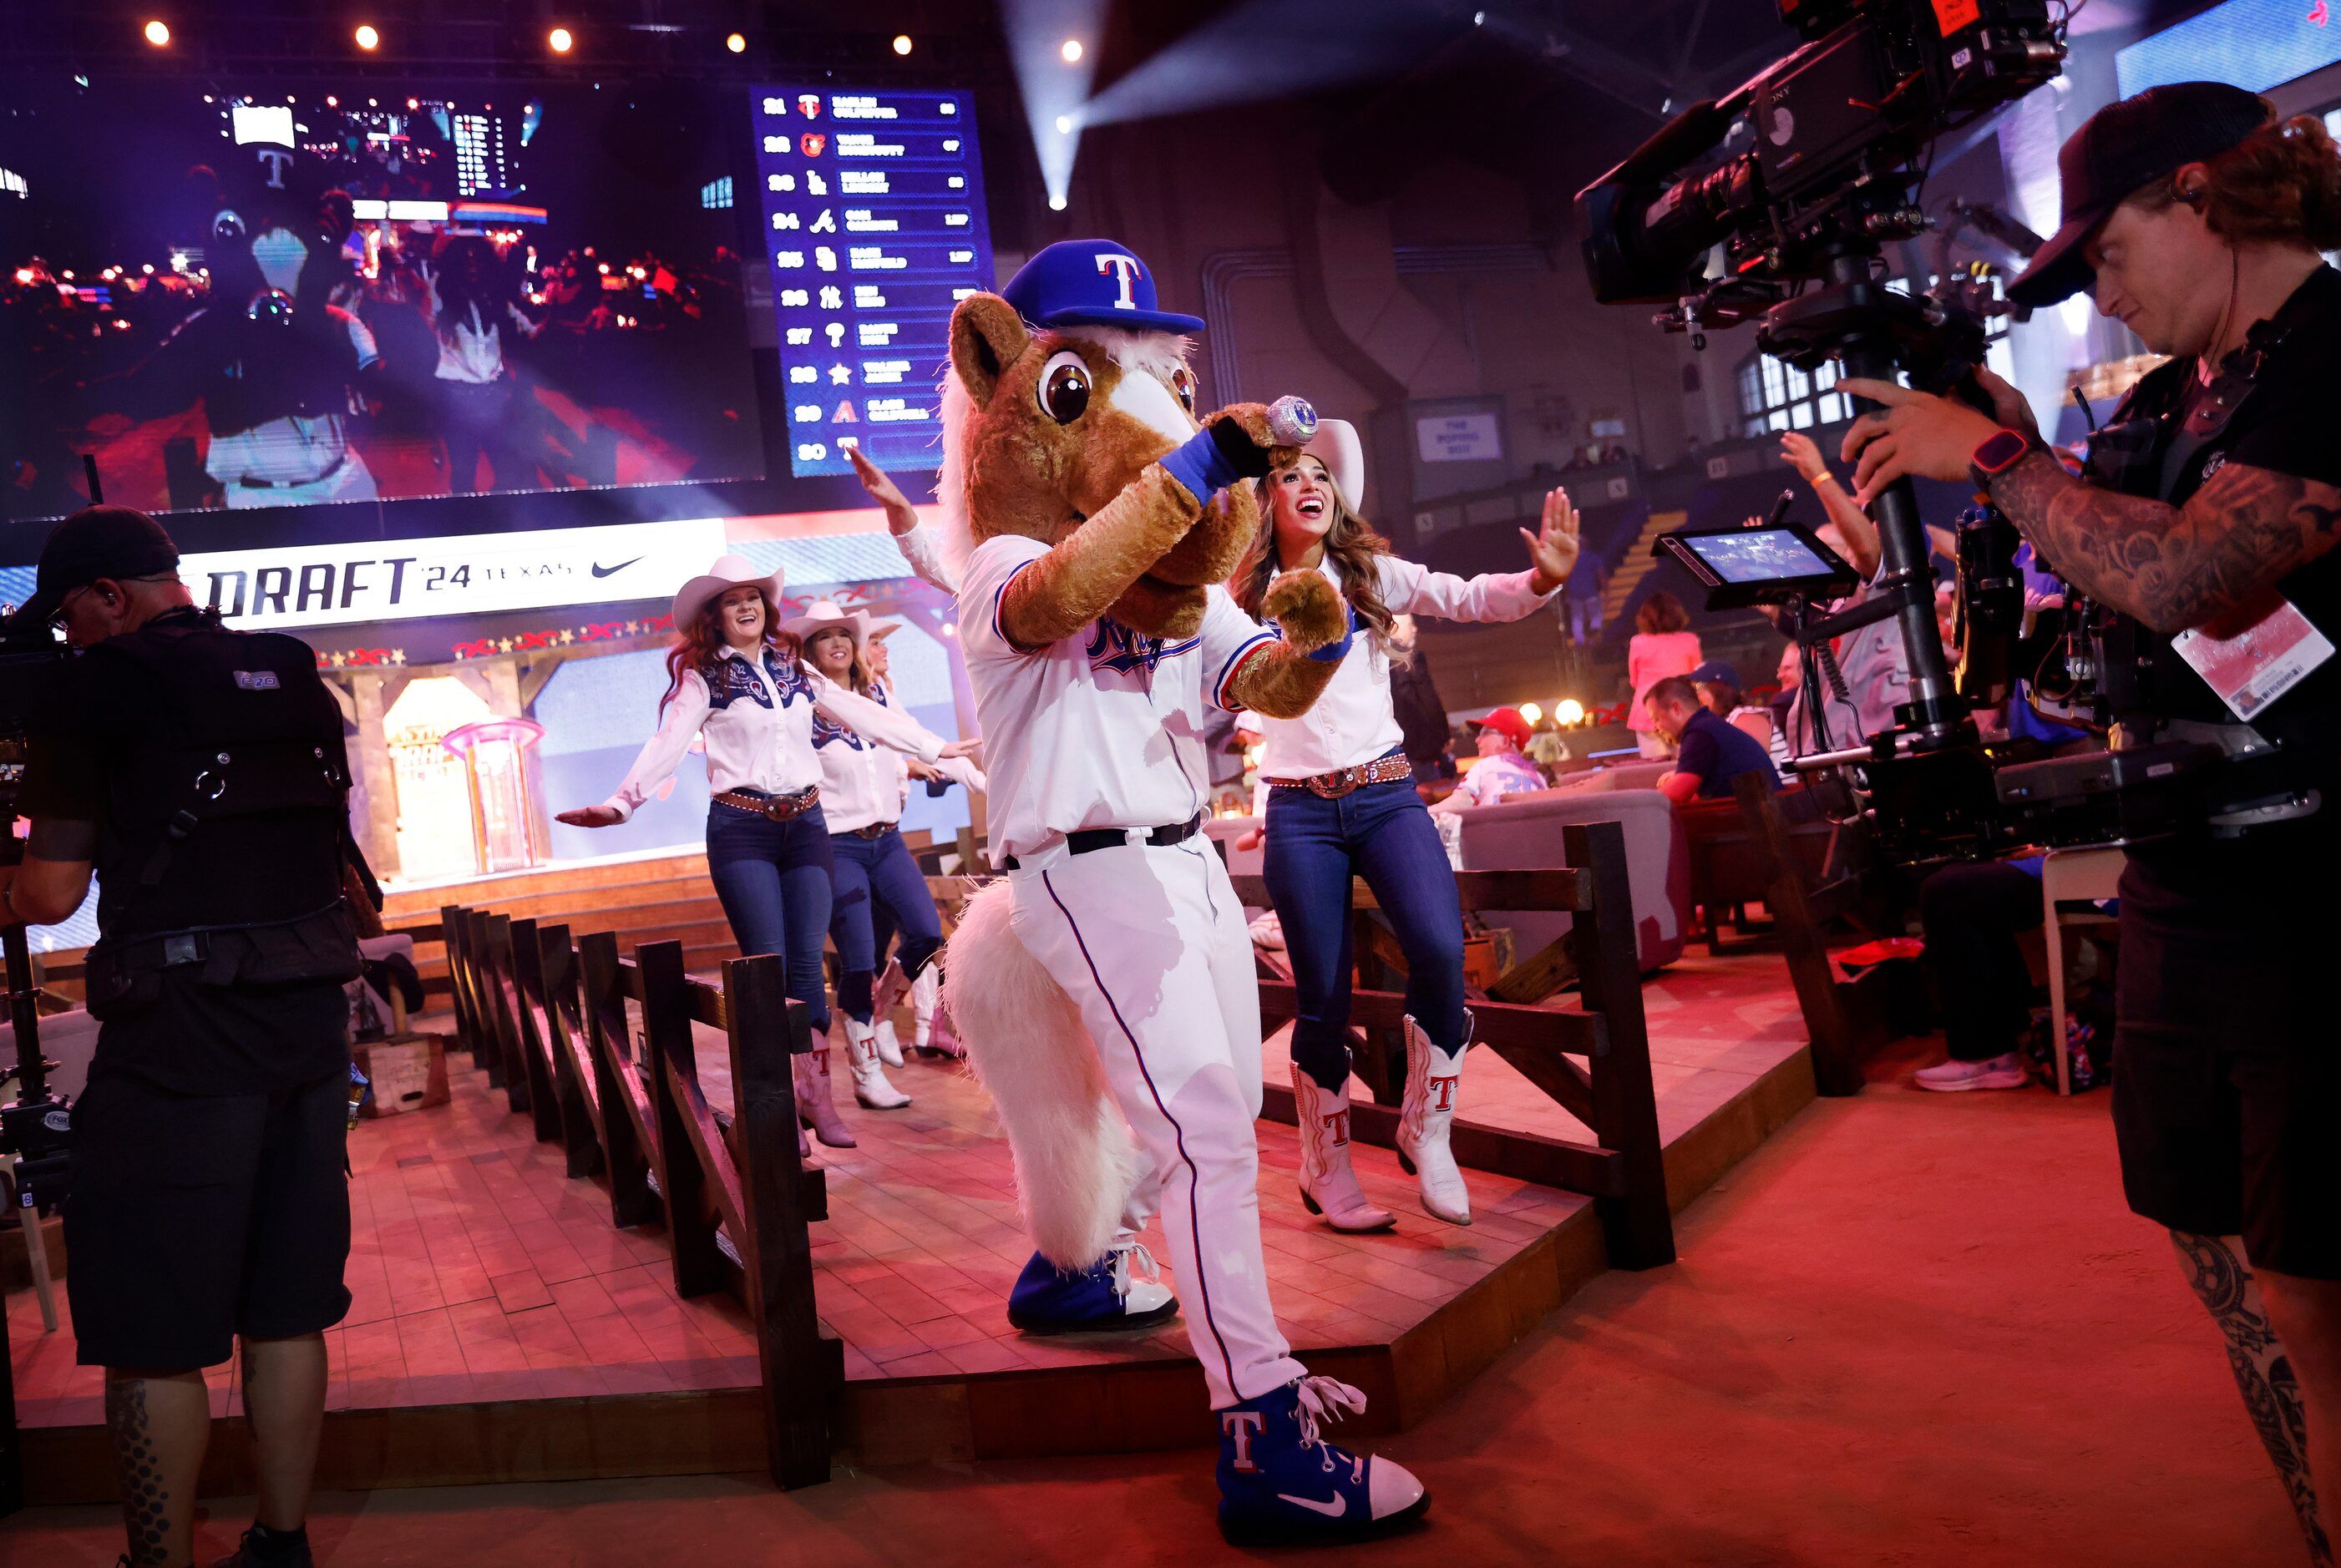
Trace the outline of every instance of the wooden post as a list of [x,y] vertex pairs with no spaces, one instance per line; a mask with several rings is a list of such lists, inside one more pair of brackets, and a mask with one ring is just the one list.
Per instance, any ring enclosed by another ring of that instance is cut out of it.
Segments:
[[497,1022],[487,941],[488,916],[485,910],[467,908],[463,911],[464,937],[465,970],[479,1034],[474,1044],[474,1065],[486,1072],[491,1090],[506,1087],[503,1047]]
[[689,1298],[725,1288],[727,1262],[716,1241],[717,1228],[703,1172],[699,1168],[683,1116],[668,1078],[668,1063],[682,1076],[697,1080],[687,978],[681,941],[672,939],[639,945],[635,957],[643,987],[643,1008],[650,1058],[648,1064],[672,1255],[673,1280],[677,1295]]
[[518,992],[513,970],[513,937],[511,918],[498,913],[484,916],[484,981],[488,988],[508,1109],[515,1114],[531,1111],[532,1085],[525,1060],[515,1012]]
[[812,1049],[806,1011],[786,997],[783,960],[769,956],[726,961],[724,987],[737,1116],[732,1139],[750,1237],[744,1237],[750,1298],[762,1372],[769,1462],[775,1483],[787,1489],[829,1480],[831,1414],[842,1381],[842,1345],[822,1337],[815,1302],[802,1167],[797,1151],[798,1116],[792,1083],[791,1057]]
[[603,1169],[603,1146],[592,1100],[575,1055],[574,1042],[583,1039],[578,997],[576,963],[566,924],[557,924],[539,928],[541,1003],[568,1176],[589,1179]]
[[465,938],[468,931],[467,912],[459,905],[442,906],[440,915],[448,975],[451,1007],[454,1014],[458,1043],[472,1053],[475,1067],[481,1061],[481,1034],[470,990],[470,978],[466,971]]
[[551,1069],[550,1051],[545,1047],[539,1010],[543,1000],[542,958],[537,938],[537,922],[531,917],[510,921],[510,948],[514,986],[514,1006],[518,1026],[516,1036],[522,1052],[535,1136],[539,1142],[558,1141],[562,1133],[562,1112]]
[[1765,900],[1780,941],[1808,1032],[1817,1089],[1823,1095],[1839,1097],[1859,1094],[1864,1084],[1858,1032],[1846,1007],[1828,956],[1826,939],[1781,822],[1769,778],[1751,771],[1734,779],[1734,787],[1756,853],[1767,859]]
[[1676,1257],[1640,985],[1630,883],[1621,824],[1612,821],[1565,826],[1564,849],[1570,867],[1589,869],[1593,879],[1593,909],[1572,921],[1583,1004],[1604,1020],[1608,1047],[1591,1061],[1592,1128],[1602,1146],[1619,1152],[1625,1163],[1624,1195],[1597,1199],[1613,1265],[1639,1270],[1671,1262]]
[[582,1009],[603,1116],[603,1145],[610,1184],[613,1224],[621,1228],[647,1223],[660,1216],[660,1202],[650,1187],[652,1159],[636,1126],[641,1088],[632,1071],[632,1046],[626,1025],[625,997],[615,933],[607,931],[587,935],[579,945],[579,967],[583,982]]

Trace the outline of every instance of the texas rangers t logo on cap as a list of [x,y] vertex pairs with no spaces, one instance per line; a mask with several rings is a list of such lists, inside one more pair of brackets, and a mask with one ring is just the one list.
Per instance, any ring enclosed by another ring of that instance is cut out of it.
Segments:
[[1130,311],[1137,309],[1133,291],[1133,281],[1143,276],[1143,269],[1138,259],[1128,252],[1099,253],[1094,259],[1100,274],[1112,273],[1118,284],[1118,293],[1113,303],[1116,310]]
[[1203,331],[1206,323],[1198,317],[1159,308],[1152,273],[1127,247],[1106,238],[1059,241],[1036,253],[999,292],[1024,320],[1039,329],[1091,325],[1141,332],[1194,332]]

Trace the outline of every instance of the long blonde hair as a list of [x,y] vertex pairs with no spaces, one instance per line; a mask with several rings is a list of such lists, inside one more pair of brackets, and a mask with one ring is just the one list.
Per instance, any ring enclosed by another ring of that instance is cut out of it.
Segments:
[[[1380,597],[1375,557],[1391,553],[1390,542],[1350,509],[1336,487],[1329,482],[1324,487],[1332,503],[1332,521],[1323,538],[1324,551],[1339,569],[1342,594],[1366,627],[1372,642],[1392,664],[1410,664],[1413,653],[1394,640],[1394,617]],[[1256,532],[1230,585],[1230,593],[1239,605],[1257,619],[1268,585],[1283,567],[1278,559],[1273,489],[1280,474],[1271,474],[1256,481],[1259,522]]]

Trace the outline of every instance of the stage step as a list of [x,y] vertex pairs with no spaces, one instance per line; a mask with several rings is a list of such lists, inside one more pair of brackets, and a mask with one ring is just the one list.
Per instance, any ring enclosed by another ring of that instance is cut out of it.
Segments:
[[512,898],[687,879],[707,886],[704,850],[687,850],[662,856],[585,865],[554,865],[531,870],[427,887],[390,890],[385,899],[386,912],[401,918],[435,912],[445,904],[497,908]]
[[1683,527],[1689,513],[1679,511],[1652,512],[1622,559],[1614,564],[1602,595],[1603,625],[1616,625],[1637,586],[1655,563],[1649,551],[1659,535]]

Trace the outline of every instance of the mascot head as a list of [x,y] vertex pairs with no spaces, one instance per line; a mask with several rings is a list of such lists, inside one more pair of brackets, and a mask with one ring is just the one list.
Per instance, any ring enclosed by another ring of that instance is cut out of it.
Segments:
[[[951,323],[951,359],[941,397],[944,453],[938,494],[946,513],[946,551],[961,561],[974,545],[997,535],[1014,532],[1054,545],[1076,531],[1156,461],[1196,433],[1196,380],[1187,362],[1189,333],[1204,328],[1201,319],[1157,310],[1154,280],[1137,257],[1119,243],[1101,240],[1057,242],[1034,255],[1000,294],[975,293],[958,303]],[[1250,485],[1230,487],[1111,609],[1113,619],[1146,635],[1189,636],[1200,626],[1207,585],[1228,581],[1256,527],[1256,503]]]

